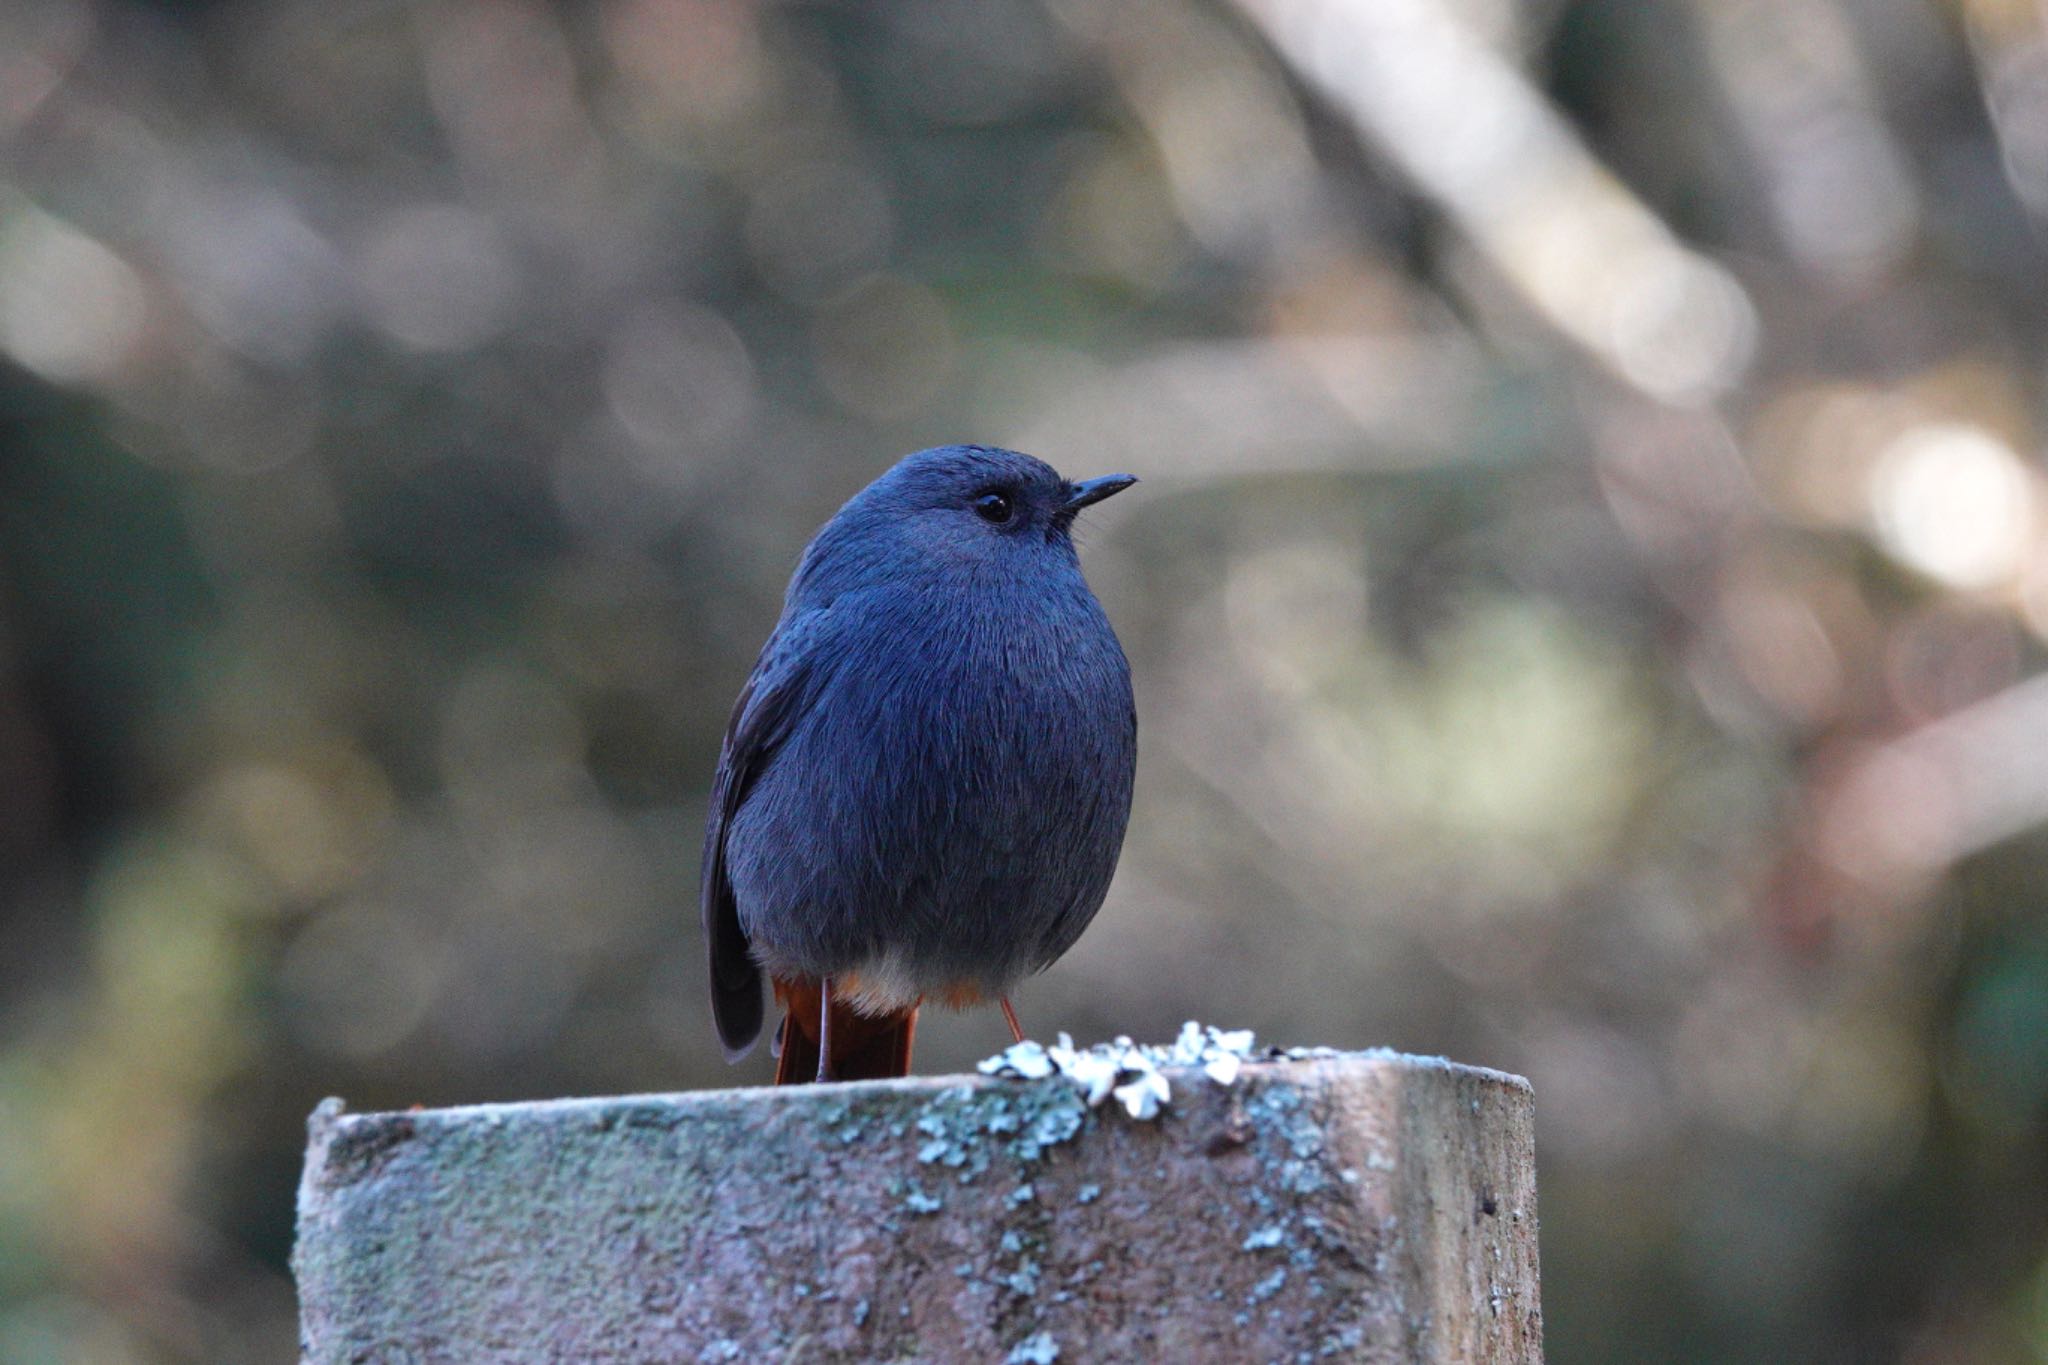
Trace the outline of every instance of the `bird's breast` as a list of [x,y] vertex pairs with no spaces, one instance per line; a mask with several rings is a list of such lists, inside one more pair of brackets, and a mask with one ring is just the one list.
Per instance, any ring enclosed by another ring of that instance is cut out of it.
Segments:
[[1042,947],[1057,924],[1093,913],[1116,859],[1129,806],[1135,738],[1128,671],[1109,626],[1096,605],[1017,595],[977,602],[923,594],[892,605],[852,631],[821,692],[734,822],[732,860],[742,916],[763,960],[819,974],[858,972],[861,995],[879,1007],[939,989],[951,980],[1006,981],[1045,962]]

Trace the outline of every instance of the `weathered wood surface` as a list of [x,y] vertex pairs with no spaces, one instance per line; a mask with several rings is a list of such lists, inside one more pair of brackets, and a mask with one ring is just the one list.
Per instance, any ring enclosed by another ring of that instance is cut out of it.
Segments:
[[1091,1110],[1067,1080],[952,1078],[501,1105],[409,1113],[347,1114],[332,1100],[313,1115],[296,1250],[306,1362],[577,1361],[1540,1361],[1541,1355],[1531,1091],[1522,1079],[1434,1060],[1367,1052],[1252,1063],[1226,1088],[1195,1069],[1172,1071],[1173,1101],[1153,1121],[1134,1120],[1111,1101]]

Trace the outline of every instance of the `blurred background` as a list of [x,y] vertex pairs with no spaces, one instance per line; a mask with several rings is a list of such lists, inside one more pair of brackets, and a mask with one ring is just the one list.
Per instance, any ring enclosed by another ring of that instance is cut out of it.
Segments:
[[[1163,1039],[1192,1016],[1288,1043],[1389,1044],[1527,1073],[1539,1096],[1545,1308],[1556,1361],[2048,1361],[2048,9],[2025,0],[893,0],[820,5],[632,0],[549,8],[532,0],[8,0],[0,6],[0,1361],[257,1362],[292,1358],[291,1209],[307,1111],[330,1093],[365,1108],[761,1082],[766,1055],[728,1071],[708,1027],[694,894],[704,797],[727,710],[814,526],[901,452],[963,438],[1021,446],[1076,477],[1129,469],[1145,483],[1092,516],[1083,559],[1135,663],[1143,739],[1137,806],[1116,889],[1091,934],[1018,1002],[1033,1031]],[[960,1068],[1008,1039],[992,1012],[928,1024],[920,1068]]]

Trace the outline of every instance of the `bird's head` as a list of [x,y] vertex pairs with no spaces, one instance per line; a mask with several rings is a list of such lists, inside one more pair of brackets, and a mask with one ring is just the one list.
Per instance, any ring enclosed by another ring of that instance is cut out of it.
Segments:
[[849,501],[813,543],[810,568],[823,570],[830,561],[843,588],[843,575],[900,568],[906,560],[1016,567],[1048,556],[1072,563],[1071,529],[1080,511],[1138,482],[1132,475],[1116,474],[1079,482],[1067,480],[1043,460],[995,447],[958,445],[927,449],[904,458]]
[[1019,452],[984,446],[947,446],[921,451],[902,459],[857,498],[899,515],[918,516],[936,533],[944,522],[958,528],[950,534],[1027,539],[1066,536],[1080,510],[1136,483],[1130,475],[1112,475],[1077,483],[1065,479],[1047,463]]

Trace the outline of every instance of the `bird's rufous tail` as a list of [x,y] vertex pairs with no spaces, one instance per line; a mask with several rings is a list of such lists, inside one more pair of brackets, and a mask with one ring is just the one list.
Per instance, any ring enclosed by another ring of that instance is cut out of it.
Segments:
[[[775,996],[786,1012],[780,1031],[775,1080],[776,1085],[804,1083],[820,1080],[844,1081],[901,1077],[909,1074],[918,1007],[879,1016],[864,1015],[834,994],[827,1003],[827,982],[816,978],[774,979]],[[825,1036],[825,1066],[821,1069],[820,1029]]]

